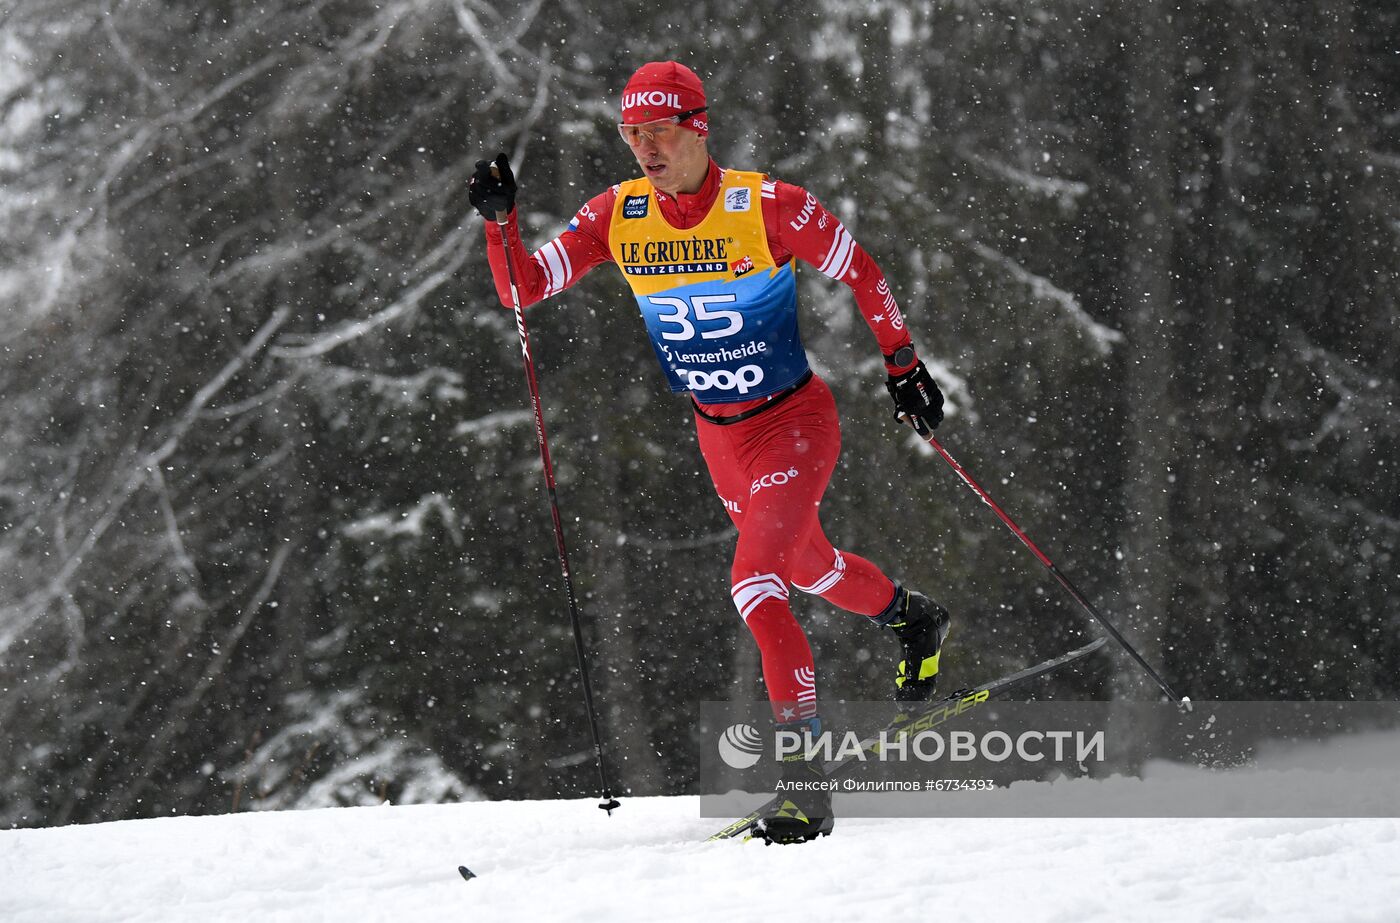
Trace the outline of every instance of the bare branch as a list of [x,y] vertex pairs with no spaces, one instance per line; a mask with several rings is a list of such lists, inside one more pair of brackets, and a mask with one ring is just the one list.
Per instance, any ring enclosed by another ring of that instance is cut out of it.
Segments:
[[1028,287],[1035,298],[1048,300],[1058,304],[1072,321],[1090,336],[1091,343],[1099,354],[1109,354],[1113,345],[1123,341],[1123,334],[1094,320],[1082,307],[1074,295],[1061,289],[1049,280],[1026,269],[1010,257],[977,241],[971,241],[969,245],[973,251],[986,260],[1002,267],[1015,279]]
[[516,79],[499,55],[491,42],[487,40],[486,33],[480,22],[461,0],[454,2],[454,11],[465,34],[477,47],[499,82],[508,86],[514,83]]
[[1024,170],[998,159],[978,152],[965,145],[959,144],[955,151],[966,161],[1035,194],[1060,200],[1062,206],[1070,205],[1076,199],[1089,193],[1089,185],[1083,182],[1043,176]]
[[153,469],[174,454],[183,438],[197,421],[202,410],[265,345],[267,341],[287,319],[288,310],[280,307],[249,341],[192,399],[176,420],[161,445],[153,451],[141,455],[120,481],[108,488],[104,511],[90,527],[79,546],[69,554],[45,588],[31,594],[9,609],[12,616],[0,637],[0,653],[5,652],[24,631],[47,610],[52,603],[67,594],[70,582],[86,561],[88,556],[118,519],[129,500],[149,481]]
[[[200,679],[174,707],[175,714],[185,713],[198,704],[222,673],[257,614],[268,600],[280,577],[284,564],[294,549],[290,543],[284,543],[277,550],[260,585],[245,605],[237,621],[218,647],[218,652],[205,669]],[[161,725],[166,729],[164,736],[168,739],[178,727],[178,722],[168,720]],[[159,752],[160,747],[155,747],[153,752]]]
[[267,55],[228,78],[193,103],[177,111],[168,113],[144,125],[110,157],[104,159],[108,168],[97,181],[94,190],[96,202],[88,214],[78,219],[71,227],[81,228],[105,207],[108,191],[155,136],[166,128],[191,121],[211,106],[249,81],[271,69],[283,59],[281,52]]
[[[455,276],[457,270],[467,258],[471,247],[464,245],[460,247],[450,263],[413,286],[391,305],[369,317],[346,323],[300,346],[280,345],[272,348],[269,354],[282,359],[304,359],[322,355],[416,310],[423,299]],[[461,235],[460,228],[448,237]]]

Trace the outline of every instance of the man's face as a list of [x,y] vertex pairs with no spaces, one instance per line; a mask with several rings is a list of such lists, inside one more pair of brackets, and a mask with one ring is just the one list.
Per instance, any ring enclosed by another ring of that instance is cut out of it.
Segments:
[[705,138],[693,131],[667,121],[641,126],[635,137],[627,139],[629,147],[645,175],[656,189],[673,195],[698,191],[707,172],[709,159]]

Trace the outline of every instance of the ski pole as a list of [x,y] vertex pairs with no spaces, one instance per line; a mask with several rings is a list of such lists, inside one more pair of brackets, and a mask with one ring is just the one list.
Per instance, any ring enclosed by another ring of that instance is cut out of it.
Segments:
[[[536,427],[536,433],[550,505],[557,548],[566,589],[586,711],[590,725],[603,794],[604,802],[598,805],[610,814],[620,804],[613,796],[605,761],[592,690],[578,606],[569,564],[553,469],[547,442],[542,406],[524,315],[519,296],[513,259],[507,235],[508,213],[497,211],[496,221],[502,232],[508,280],[517,329],[523,354],[525,370],[531,397]],[[491,167],[492,174],[497,175],[496,167]]]
[[964,482],[993,510],[1003,523],[1031,552],[1049,571],[1074,600],[1099,622],[1118,643],[1147,673],[1173,702],[1181,703],[1184,699],[1177,695],[1141,655],[1035,544],[1011,518],[967,472],[936,439],[931,430],[916,418],[911,423],[922,438],[930,444]]

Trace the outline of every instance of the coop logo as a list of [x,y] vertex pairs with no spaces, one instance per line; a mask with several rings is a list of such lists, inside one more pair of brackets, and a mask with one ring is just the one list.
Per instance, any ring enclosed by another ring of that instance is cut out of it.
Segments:
[[741,259],[731,264],[731,269],[735,277],[742,276],[753,270],[754,266],[753,260],[750,256],[746,256]]
[[778,471],[763,476],[751,483],[750,497],[765,488],[785,485],[798,476],[800,472],[795,468],[791,468],[784,471]]
[[751,205],[750,190],[746,187],[728,189],[725,194],[725,212],[749,212]]
[[761,736],[757,730],[748,724],[740,723],[729,726],[721,735],[718,744],[719,753],[724,763],[734,769],[747,769],[757,764],[761,757],[763,749]]
[[712,372],[678,369],[676,373],[685,379],[688,391],[699,392],[717,389],[728,391],[736,391],[742,395],[747,393],[762,382],[764,378],[763,370],[759,366],[750,364],[733,371],[722,369]]
[[625,197],[623,207],[623,217],[629,219],[643,218],[647,216],[649,207],[649,195],[638,195]]
[[682,109],[678,94],[655,90],[623,94],[621,104],[624,111],[640,107],[649,106],[661,108]]

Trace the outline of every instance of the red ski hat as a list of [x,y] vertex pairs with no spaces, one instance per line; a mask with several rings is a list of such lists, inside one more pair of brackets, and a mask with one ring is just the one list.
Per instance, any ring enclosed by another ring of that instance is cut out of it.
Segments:
[[638,124],[672,116],[690,114],[680,124],[702,135],[708,135],[708,126],[704,111],[707,104],[704,88],[698,76],[686,66],[674,61],[646,63],[636,71],[625,86],[621,101],[622,124]]

